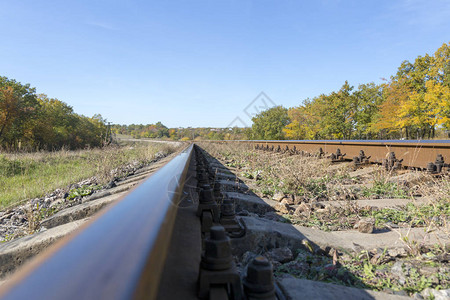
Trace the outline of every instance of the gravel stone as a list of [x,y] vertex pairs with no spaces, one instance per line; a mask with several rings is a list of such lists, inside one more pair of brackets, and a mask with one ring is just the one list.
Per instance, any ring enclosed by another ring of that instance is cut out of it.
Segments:
[[279,202],[285,198],[285,194],[281,193],[275,193],[273,197],[272,198],[274,201],[278,201]]
[[420,294],[426,299],[432,298],[430,297],[433,296],[435,300],[446,300],[450,299],[450,289],[440,290],[436,290],[429,288],[427,288]]
[[274,208],[278,211],[283,214],[289,214],[290,210],[291,212],[291,208],[288,204],[278,203],[280,204],[276,204]]
[[373,233],[375,221],[373,218],[363,218],[356,224],[355,225],[359,232],[364,233]]
[[267,252],[266,253],[265,255],[269,260],[278,262],[282,263],[286,263],[291,261],[294,259],[292,251],[288,248],[287,247],[284,247],[280,248],[275,248]]
[[305,203],[301,203],[296,209],[294,213],[294,215],[300,216],[301,215],[304,213],[305,213],[310,211],[310,207]]
[[281,202],[281,204],[294,205],[294,200],[293,202],[292,198],[284,198]]

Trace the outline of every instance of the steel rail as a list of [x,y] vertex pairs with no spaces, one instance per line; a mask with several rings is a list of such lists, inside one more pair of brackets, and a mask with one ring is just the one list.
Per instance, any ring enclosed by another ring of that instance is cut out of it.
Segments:
[[345,158],[350,160],[354,157],[359,155],[359,150],[364,150],[366,156],[371,156],[370,162],[381,163],[383,159],[386,159],[390,152],[394,152],[398,159],[403,159],[402,166],[426,169],[428,162],[434,162],[438,154],[442,154],[448,164],[450,161],[450,140],[436,140],[438,141],[428,140],[369,140],[241,140],[240,143],[245,143],[267,147],[267,146],[276,148],[280,146],[281,150],[285,150],[287,146],[289,150],[295,149],[299,151],[305,151],[311,153],[318,153],[320,148],[327,154],[335,153],[339,147],[343,154],[346,153]]
[[3,286],[0,295],[4,299],[129,299],[156,299],[159,282],[171,237],[172,230],[186,175],[193,151],[192,144],[174,158],[131,192],[73,235],[62,241],[38,257]]

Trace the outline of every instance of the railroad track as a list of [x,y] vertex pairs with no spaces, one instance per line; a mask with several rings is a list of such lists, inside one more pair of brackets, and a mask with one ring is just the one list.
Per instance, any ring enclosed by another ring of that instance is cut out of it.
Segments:
[[239,142],[253,145],[255,149],[279,152],[289,152],[293,154],[299,154],[322,157],[328,157],[335,161],[342,161],[351,160],[358,164],[362,164],[373,163],[382,164],[388,169],[394,169],[407,168],[439,173],[443,170],[450,168],[450,140],[424,140],[420,141],[392,140],[369,141],[353,140],[338,140],[308,141],[285,140],[281,141],[241,141]]
[[[199,147],[190,145],[124,198],[104,211],[75,233],[64,239],[40,255],[8,281],[0,291],[1,299],[286,299],[294,299],[287,283],[280,285],[274,280],[271,262],[263,256],[250,257],[246,266],[237,264],[233,256],[242,256],[256,244],[260,245],[267,238],[269,242],[261,247],[276,247],[287,246],[325,251],[320,245],[316,245],[303,235],[294,237],[295,233],[286,233],[292,229],[287,223],[276,230],[272,230],[272,224],[257,221],[236,214],[236,206],[274,211],[271,207],[262,201],[240,204],[226,196],[231,192],[249,193],[248,187],[231,174],[227,168]],[[430,162],[430,157],[439,155],[450,159],[450,142],[418,143],[391,142],[365,143],[328,141],[322,142],[278,141],[239,141],[252,144],[254,148],[260,149],[309,155],[329,156],[336,162],[357,154],[362,150],[376,162],[380,159],[387,159],[386,165],[422,168],[425,161]],[[365,292],[355,292],[354,297],[367,298],[374,296]],[[397,160],[393,162],[388,160],[393,149]],[[442,170],[449,167],[444,161],[442,166],[435,167]]]
[[[214,173],[208,165],[203,151],[190,145],[131,193],[69,237],[59,242],[25,267],[2,287],[1,299],[191,299],[244,299],[244,289],[249,296],[253,293],[267,295],[274,299],[277,292],[282,300],[282,295],[274,284],[270,263],[264,257],[258,257],[254,264],[254,273],[241,280],[231,253],[230,237],[240,238],[245,234],[246,226],[235,218],[233,202],[220,200],[219,186],[213,182]],[[180,238],[176,234],[183,230],[188,233]],[[181,285],[173,289],[174,277]],[[262,285],[258,281],[262,273],[263,277]],[[197,276],[186,276],[194,272]],[[186,224],[192,225],[186,231]],[[182,258],[182,264],[177,263]],[[198,285],[198,290],[192,288]]]

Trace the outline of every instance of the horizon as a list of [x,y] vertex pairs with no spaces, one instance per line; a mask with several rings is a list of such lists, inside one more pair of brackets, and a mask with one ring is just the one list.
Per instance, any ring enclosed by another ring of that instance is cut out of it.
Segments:
[[338,90],[346,80],[355,88],[360,84],[372,82],[379,83],[395,74],[402,61],[413,61],[417,56],[430,55],[450,39],[446,28],[450,28],[450,3],[445,1],[422,2],[407,0],[397,2],[381,1],[363,3],[326,0],[308,3],[257,1],[228,1],[220,3],[205,1],[167,3],[134,1],[92,2],[84,0],[73,3],[55,3],[50,1],[11,3],[0,3],[0,24],[5,30],[0,63],[1,75],[35,87],[38,92],[63,101],[73,107],[75,112],[87,116],[99,114],[114,124],[153,124],[160,120],[168,128],[225,128],[235,124],[251,125],[251,118],[263,105],[255,105],[256,110],[247,108],[262,93],[277,106],[292,107],[300,105],[303,100]]

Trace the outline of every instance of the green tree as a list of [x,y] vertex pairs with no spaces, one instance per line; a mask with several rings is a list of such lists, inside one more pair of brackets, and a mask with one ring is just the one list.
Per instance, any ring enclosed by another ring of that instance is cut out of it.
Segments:
[[314,103],[319,119],[320,129],[318,134],[323,137],[335,139],[350,139],[355,127],[355,115],[357,111],[357,98],[352,94],[353,87],[349,85],[347,81],[346,81],[338,92],[333,92],[329,95],[322,95],[314,99]]
[[383,85],[377,85],[373,83],[363,84],[359,85],[358,90],[355,91],[354,95],[356,98],[357,103],[357,107],[354,118],[355,126],[355,133],[354,138],[361,139],[365,138],[371,140],[377,131],[371,126],[374,122],[379,110],[379,106],[384,102],[383,91]]
[[31,88],[29,84],[24,85],[14,80],[3,77],[0,76],[0,145],[8,147],[15,147],[18,142],[22,142],[26,136],[29,136],[30,130],[30,121],[34,118],[39,107],[34,88]]
[[288,116],[287,109],[281,106],[277,106],[264,111],[263,111],[252,118],[253,123],[252,126],[252,139],[271,140],[279,140],[284,139],[283,129],[289,122]]

